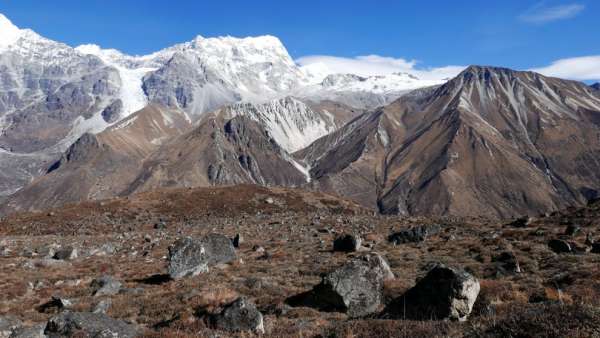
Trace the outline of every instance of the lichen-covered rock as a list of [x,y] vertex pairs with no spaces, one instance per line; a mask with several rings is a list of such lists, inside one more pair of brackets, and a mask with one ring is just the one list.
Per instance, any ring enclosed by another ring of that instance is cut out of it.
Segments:
[[173,279],[179,279],[188,276],[194,276],[209,270],[209,266],[231,262],[236,259],[235,249],[230,239],[225,236],[217,234],[210,234],[201,239],[194,239],[189,237],[181,239],[176,242],[169,248],[168,264],[168,274]]
[[442,320],[446,319],[462,321],[466,320],[472,309],[480,290],[480,283],[475,277],[461,269],[450,268],[440,264],[429,271],[425,277],[418,281],[416,285],[401,296],[392,301],[384,311],[384,317],[398,319],[433,320]]
[[101,313],[75,312],[63,312],[51,318],[50,318],[46,325],[45,334],[52,338],[57,337],[80,335],[87,337],[116,337],[123,338],[136,337],[138,334],[136,327],[123,321],[115,319]]
[[368,254],[351,260],[344,265],[324,276],[321,282],[308,292],[289,298],[287,302],[293,306],[305,306],[317,308],[323,311],[345,312],[351,317],[361,317],[377,312],[382,303],[384,280],[393,276],[385,260],[377,254]]
[[259,312],[254,303],[243,297],[241,297],[229,305],[219,314],[211,317],[211,322],[214,328],[225,331],[237,332],[246,331],[250,331],[256,333],[265,333],[264,326],[263,317],[260,311]]
[[408,229],[404,229],[399,231],[392,234],[388,237],[388,241],[396,245],[400,244],[409,243],[416,243],[425,241],[428,236],[435,234],[440,231],[440,225],[424,225],[422,226],[415,226]]

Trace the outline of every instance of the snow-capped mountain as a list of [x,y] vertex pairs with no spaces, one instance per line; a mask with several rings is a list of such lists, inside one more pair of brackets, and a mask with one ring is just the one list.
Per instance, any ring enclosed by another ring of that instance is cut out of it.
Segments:
[[[299,88],[295,94],[299,97],[306,98],[315,101],[330,100],[344,103],[353,107],[367,109],[385,105],[390,103],[409,91],[420,88],[439,85],[445,81],[423,80],[411,74],[405,73],[394,73],[387,75],[365,77],[352,74],[329,74],[319,83]],[[309,79],[314,79],[318,78],[318,74],[326,74],[324,70],[316,72],[311,68],[307,69],[303,68]]]
[[[341,102],[353,107],[370,108],[387,103],[409,88],[429,85],[405,75],[365,78],[349,75],[331,75],[309,70],[296,64],[280,41],[272,36],[241,38],[228,37],[208,38],[200,37],[144,56],[130,56],[113,49],[104,49],[92,44],[75,47],[47,39],[30,30],[16,27],[4,16],[0,14],[0,145],[4,154],[0,160],[17,157],[12,171],[27,173],[15,179],[0,177],[0,184],[4,191],[14,191],[39,174],[85,133],[99,133],[152,103],[183,110],[192,120],[197,121],[206,113],[231,104],[240,104],[230,110],[242,112],[263,125],[280,145],[289,151],[297,150],[336,127],[325,114],[313,112],[298,100],[277,101],[290,95],[313,102]],[[255,107],[255,111],[250,113],[241,107]]]

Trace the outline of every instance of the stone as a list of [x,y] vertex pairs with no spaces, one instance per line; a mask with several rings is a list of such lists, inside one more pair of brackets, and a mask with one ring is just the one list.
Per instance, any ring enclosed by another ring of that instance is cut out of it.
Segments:
[[400,244],[411,243],[416,243],[425,241],[428,236],[438,233],[440,230],[440,225],[424,225],[422,226],[416,226],[396,232],[388,236],[388,241],[396,245]]
[[13,316],[0,316],[0,338],[8,338],[12,334],[14,330],[19,328],[22,326],[22,322],[17,318]]
[[517,273],[521,272],[520,266],[515,254],[510,251],[505,251],[496,256],[492,257],[492,262],[495,262],[497,266],[502,272]]
[[112,318],[103,313],[79,312],[75,312],[65,311],[49,319],[44,333],[50,337],[71,336],[102,337],[118,337],[123,338],[136,337],[138,334],[136,327],[123,321]]
[[507,224],[509,226],[517,228],[523,228],[528,226],[532,221],[529,216],[526,216],[518,218]]
[[53,256],[54,259],[59,260],[72,260],[77,258],[78,254],[77,249],[72,246],[67,246],[57,250]]
[[40,324],[38,324],[31,326],[16,328],[10,336],[10,338],[46,338],[44,331],[46,326],[45,322]]
[[333,251],[340,252],[354,252],[359,250],[361,246],[362,241],[360,237],[356,235],[350,234],[342,234],[342,235],[334,239],[333,246]]
[[169,276],[173,279],[179,279],[188,276],[194,276],[204,272],[208,272],[210,266],[228,263],[237,259],[235,249],[230,239],[225,236],[217,234],[210,234],[201,239],[194,239],[189,237],[181,239],[175,242],[169,249],[168,262],[169,260],[168,271]]
[[591,253],[600,254],[600,242],[597,242],[592,244]]
[[265,334],[263,316],[253,303],[244,297],[241,297],[236,300],[224,308],[222,312],[210,318],[210,322],[215,329],[232,332],[242,332],[247,331],[261,334]]
[[112,303],[111,299],[103,299],[94,306],[91,310],[91,312],[96,313],[107,313],[107,312],[112,304]]
[[122,287],[122,283],[111,276],[107,275],[100,277],[93,280],[90,285],[93,291],[93,296],[97,297],[114,295],[118,294]]
[[571,225],[568,225],[564,232],[565,235],[570,236],[574,236],[578,234],[581,230],[581,227],[577,225],[569,224]]
[[420,320],[450,320],[465,321],[471,312],[480,290],[480,283],[475,277],[461,269],[452,268],[439,264],[427,273],[425,277],[419,280],[414,287],[401,296],[393,300],[383,312],[384,318]]
[[306,306],[329,312],[343,312],[353,318],[366,316],[377,312],[382,303],[384,279],[389,276],[382,264],[382,260],[372,254],[353,259],[342,266],[324,276],[320,284],[316,285],[312,290],[289,298],[286,302],[292,306]]
[[563,240],[557,239],[553,239],[548,242],[548,247],[554,252],[559,254],[562,253],[571,253],[572,249],[571,245],[567,242]]
[[270,204],[274,204],[274,199],[270,197],[269,197],[265,199],[265,203]]

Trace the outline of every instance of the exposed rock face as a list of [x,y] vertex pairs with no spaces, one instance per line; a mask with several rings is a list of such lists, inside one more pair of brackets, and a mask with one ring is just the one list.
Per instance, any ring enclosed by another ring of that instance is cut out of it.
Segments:
[[600,190],[600,163],[597,159],[600,153],[600,121],[600,95],[588,86],[578,82],[550,78],[531,72],[519,72],[501,68],[472,66],[442,86],[407,94],[388,106],[358,117],[335,132],[316,141],[295,156],[310,167],[313,188],[350,197],[368,206],[377,207],[381,212],[396,214],[483,216],[502,218],[552,211],[571,205],[583,205]]
[[318,308],[319,310],[345,312],[351,317],[360,317],[375,313],[382,304],[383,293],[383,283],[385,279],[390,278],[391,271],[383,259],[377,255],[370,255],[354,259],[323,277],[322,281],[309,292],[292,297],[287,302],[293,306],[306,306]]
[[352,252],[360,250],[362,240],[358,235],[348,234],[343,234],[334,239],[333,246],[333,251],[348,252]]
[[114,319],[104,314],[100,313],[74,312],[63,312],[51,318],[46,325],[45,334],[51,337],[73,336],[79,334],[91,337],[118,337],[129,338],[139,336],[136,327],[119,320]]
[[126,192],[128,194],[143,191],[153,190],[160,187],[176,187],[246,184],[297,186],[306,182],[307,178],[301,166],[273,140],[269,133],[259,124],[248,117],[240,116],[225,121],[219,116],[211,116],[204,119],[196,129],[176,139],[162,147],[147,159],[136,179]]
[[179,240],[169,247],[169,254],[168,258],[169,262],[168,269],[169,276],[173,279],[179,279],[188,276],[194,276],[208,271],[210,266],[230,262],[236,259],[235,249],[232,244],[230,239],[225,236],[217,234],[211,234],[201,239],[194,239],[187,237]]
[[136,177],[142,165],[143,160],[166,141],[191,129],[191,124],[183,112],[156,106],[149,106],[103,132],[96,135],[87,133],[77,140],[49,170],[49,172],[15,194],[0,207],[0,214],[22,210],[38,210],[81,201],[106,198],[120,195]]
[[417,284],[403,295],[390,303],[384,312],[384,316],[389,318],[427,320],[438,320],[447,319],[465,321],[470,313],[480,290],[480,286],[477,279],[465,271],[439,265],[428,272],[426,276],[417,282]]
[[254,303],[243,297],[230,304],[219,314],[211,317],[210,321],[214,328],[225,331],[238,332],[248,331],[256,333],[265,333],[262,313],[256,308]]

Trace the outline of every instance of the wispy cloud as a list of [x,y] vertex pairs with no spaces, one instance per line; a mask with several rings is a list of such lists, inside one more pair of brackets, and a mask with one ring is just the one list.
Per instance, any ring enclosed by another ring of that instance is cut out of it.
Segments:
[[572,18],[582,12],[585,8],[585,6],[581,4],[575,4],[563,5],[548,7],[542,2],[529,9],[529,10],[519,16],[519,19],[524,22],[537,24],[541,24],[561,20]]
[[418,67],[418,62],[415,60],[408,60],[401,58],[386,57],[377,55],[358,56],[353,58],[329,56],[325,55],[304,56],[295,61],[305,68],[313,71],[319,75],[324,75],[340,73],[349,73],[363,76],[384,75],[401,72],[412,74],[424,80],[442,80],[456,76],[459,73],[466,67],[462,66],[449,66],[432,68]]
[[531,69],[534,71],[542,74],[548,76],[570,79],[583,81],[588,80],[600,80],[600,55],[596,55],[592,56],[587,56],[562,59],[552,62],[549,66]]

